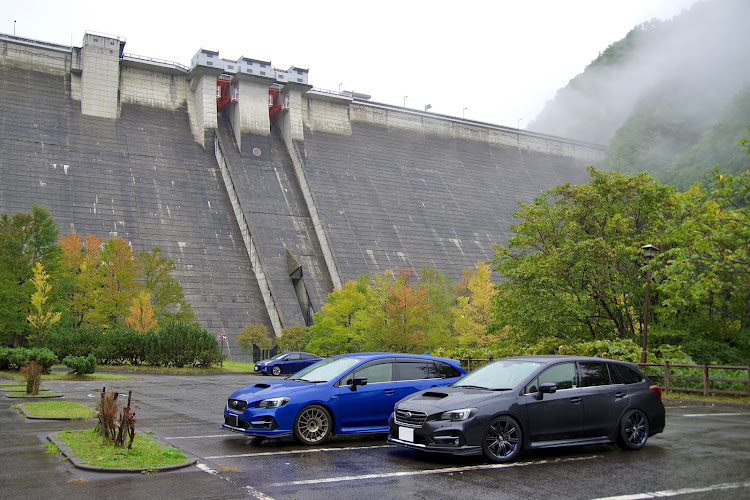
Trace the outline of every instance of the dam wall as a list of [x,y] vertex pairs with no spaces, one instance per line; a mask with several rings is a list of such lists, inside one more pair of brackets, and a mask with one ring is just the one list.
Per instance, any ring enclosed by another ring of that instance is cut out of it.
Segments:
[[124,38],[86,33],[81,47],[67,47],[0,34],[0,213],[28,212],[33,202],[49,208],[61,232],[124,237],[138,253],[158,246],[176,265],[176,275],[202,326],[212,333],[227,336],[232,358],[239,354],[235,339],[247,323],[262,323],[278,336],[283,327],[310,324],[332,290],[358,275],[381,273],[387,269],[432,267],[456,280],[464,269],[493,258],[492,244],[506,244],[519,201],[528,201],[561,182],[586,182],[586,166],[599,163],[605,151],[599,146],[495,125],[372,102],[364,95],[318,90],[307,84],[307,69],[274,70],[270,63],[247,58],[231,61],[219,58],[219,53],[200,49],[190,66],[126,54]]

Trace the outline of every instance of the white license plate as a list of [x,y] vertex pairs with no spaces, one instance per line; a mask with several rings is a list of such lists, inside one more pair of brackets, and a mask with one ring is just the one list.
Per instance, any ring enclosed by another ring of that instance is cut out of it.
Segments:
[[414,442],[414,429],[412,428],[403,427],[399,427],[399,438],[400,440],[410,442]]

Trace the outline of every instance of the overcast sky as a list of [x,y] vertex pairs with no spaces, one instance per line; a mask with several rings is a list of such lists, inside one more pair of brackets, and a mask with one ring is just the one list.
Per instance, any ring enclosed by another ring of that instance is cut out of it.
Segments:
[[541,110],[546,101],[612,43],[620,39],[636,25],[654,18],[670,19],[699,0],[576,0],[412,1],[408,0],[334,1],[193,1],[170,2],[134,0],[123,2],[36,0],[17,1],[1,0],[0,32],[60,44],[80,46],[86,30],[126,38],[125,53],[174,61],[186,65],[200,48],[219,51],[222,58],[235,60],[242,56],[273,62],[274,66],[285,70],[292,65],[309,69],[309,82],[316,88],[354,91],[369,94],[375,101],[422,110],[430,103],[434,112],[523,129]]

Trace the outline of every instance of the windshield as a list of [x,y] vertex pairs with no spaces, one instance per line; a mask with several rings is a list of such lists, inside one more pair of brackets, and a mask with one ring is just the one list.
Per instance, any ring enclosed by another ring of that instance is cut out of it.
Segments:
[[524,360],[499,360],[483,366],[478,369],[473,371],[452,385],[454,387],[472,387],[489,389],[491,390],[512,389],[524,380],[542,364],[538,362],[532,362]]
[[329,358],[311,365],[289,377],[290,380],[299,380],[311,382],[327,382],[345,373],[363,360],[361,358],[351,357],[343,357],[341,358]]
[[269,361],[279,359],[283,357],[289,353],[284,352],[276,355],[270,358],[269,357]]

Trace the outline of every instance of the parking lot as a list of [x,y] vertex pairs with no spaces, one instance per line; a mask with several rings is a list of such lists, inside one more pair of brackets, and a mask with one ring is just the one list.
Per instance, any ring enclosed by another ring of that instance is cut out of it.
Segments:
[[77,469],[57,455],[45,453],[46,435],[57,430],[92,428],[95,421],[77,422],[27,420],[10,408],[19,401],[0,398],[0,498],[90,498],[94,497],[155,498],[363,499],[418,498],[574,498],[578,499],[675,497],[684,498],[750,498],[750,408],[668,405],[666,432],[651,438],[643,450],[628,453],[612,446],[559,449],[524,455],[519,461],[506,465],[491,465],[479,457],[459,457],[424,455],[385,444],[385,435],[335,437],[321,447],[302,447],[290,439],[259,440],[220,429],[225,399],[233,390],[262,378],[248,373],[194,376],[138,375],[131,379],[106,382],[49,381],[43,384],[54,391],[64,393],[66,399],[94,406],[100,389],[133,391],[137,420],[136,432],[148,430],[198,459],[197,465],[172,472],[153,474],[123,474],[87,472]]

